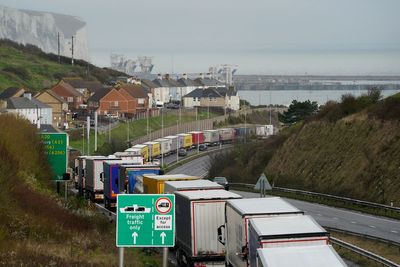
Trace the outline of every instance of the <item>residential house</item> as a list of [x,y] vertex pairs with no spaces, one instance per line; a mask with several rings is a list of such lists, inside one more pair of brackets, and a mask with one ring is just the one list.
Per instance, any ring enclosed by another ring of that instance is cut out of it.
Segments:
[[217,107],[222,108],[225,110],[239,110],[240,106],[240,102],[238,94],[236,90],[232,87],[228,88],[224,87],[210,87],[206,89],[198,88],[188,94],[184,96],[184,106],[190,108],[197,107],[195,106],[204,107]]
[[170,87],[174,87],[169,80],[169,76],[166,77],[161,75],[158,75],[157,79],[153,80],[153,82],[157,87],[153,89],[153,101],[155,101],[157,106],[158,105],[163,105],[166,103],[170,102],[171,97],[170,94]]
[[82,104],[83,104],[83,95],[68,83],[63,80],[61,80],[61,81],[50,89],[58,95],[68,103],[69,110],[75,110],[80,109]]
[[199,85],[197,86],[205,89],[211,87],[225,87],[227,86],[223,83],[212,77],[212,76],[209,72],[205,78],[203,74],[200,74],[200,77],[195,79],[194,81]]
[[100,82],[96,81],[89,81],[78,78],[69,78],[63,80],[70,85],[77,91],[81,93],[83,97],[83,102],[86,103],[88,98],[94,94],[95,92],[104,87]]
[[5,109],[7,106],[7,99],[13,97],[20,97],[24,94],[25,90],[26,89],[14,87],[10,87],[0,93],[0,109]]
[[200,106],[200,100],[203,96],[203,89],[201,88],[197,88],[184,96],[183,99],[183,106],[186,108],[192,108]]
[[182,101],[183,96],[187,95],[188,94],[197,88],[199,88],[199,84],[193,80],[187,77],[187,74],[183,74],[183,76],[179,79],[177,81],[178,85],[179,83],[180,89],[178,95],[178,101]]
[[16,97],[8,98],[7,103],[7,112],[12,113],[27,119],[33,124],[35,124],[39,129],[41,124],[52,124],[52,108],[49,106],[43,103],[38,100],[32,98],[30,94],[25,94],[25,97]]
[[157,85],[150,80],[144,79],[142,79],[140,83],[144,88],[147,92],[147,94],[149,98],[148,102],[149,104],[149,108],[156,107],[156,101],[154,97],[154,92],[156,87],[157,89],[158,85]]
[[127,113],[132,114],[136,114],[143,113],[147,110],[149,105],[148,102],[148,96],[146,91],[143,86],[139,85],[132,84],[130,85],[122,85],[119,87],[119,91],[128,101],[128,108]]
[[88,99],[88,109],[92,111],[97,111],[99,115],[106,115],[110,114],[111,115],[120,117],[127,113],[128,113],[128,99],[120,92],[115,88],[101,88],[93,95]]
[[57,127],[62,127],[69,121],[68,114],[68,106],[67,102],[55,93],[54,91],[50,90],[46,90],[46,91],[39,93],[34,97],[43,103],[48,105],[52,107],[53,115],[53,125]]

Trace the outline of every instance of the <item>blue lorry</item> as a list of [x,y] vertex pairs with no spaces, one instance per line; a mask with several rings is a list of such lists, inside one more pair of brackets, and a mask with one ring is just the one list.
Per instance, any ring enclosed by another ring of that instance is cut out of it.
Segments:
[[134,193],[134,188],[136,181],[136,176],[148,173],[155,174],[160,174],[160,166],[156,165],[146,164],[130,164],[130,162],[126,160],[118,160],[116,161],[103,161],[103,172],[102,179],[104,187],[104,203],[106,208],[110,209],[116,206],[116,200],[117,194],[124,193]]

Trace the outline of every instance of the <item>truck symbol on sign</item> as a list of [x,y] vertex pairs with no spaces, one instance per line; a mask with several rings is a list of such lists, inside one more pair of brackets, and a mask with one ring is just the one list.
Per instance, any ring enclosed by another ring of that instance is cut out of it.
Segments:
[[170,203],[168,202],[162,202],[158,204],[158,207],[163,208],[169,208],[170,207]]
[[151,209],[150,208],[142,207],[144,206],[132,205],[134,206],[129,206],[122,208],[120,208],[120,212],[123,213],[150,213]]

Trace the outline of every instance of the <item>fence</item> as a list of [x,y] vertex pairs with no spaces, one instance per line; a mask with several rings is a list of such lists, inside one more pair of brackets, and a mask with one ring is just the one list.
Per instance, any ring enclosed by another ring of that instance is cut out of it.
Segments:
[[[213,129],[215,123],[223,122],[224,121],[231,116],[237,117],[241,115],[247,115],[253,113],[251,112],[268,110],[268,108],[260,108],[258,109],[248,109],[208,119],[191,122],[173,126],[165,128],[162,130],[157,130],[139,138],[130,141],[132,145],[139,144],[152,140],[160,138],[164,136],[173,135],[186,132],[199,130],[201,131]],[[272,110],[281,112],[281,108],[274,108]],[[195,115],[195,110],[184,111],[189,112]]]

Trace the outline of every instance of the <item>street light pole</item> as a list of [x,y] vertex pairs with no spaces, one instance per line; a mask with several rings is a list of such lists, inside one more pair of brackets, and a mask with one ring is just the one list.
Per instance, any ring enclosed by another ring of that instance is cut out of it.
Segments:
[[[176,141],[176,160],[178,163],[179,159],[179,152],[178,154],[179,150],[178,152],[179,148],[179,136],[177,136]],[[178,127],[179,120],[177,120],[177,130],[179,126]]]
[[[149,109],[147,109],[146,120],[147,118],[147,129],[146,127],[147,131],[147,137],[149,138]],[[147,140],[150,141],[149,139]]]
[[[163,127],[164,129],[163,113],[163,108],[161,108],[161,124],[162,130],[161,128],[162,133],[161,131],[162,138],[164,138],[164,131]],[[164,161],[164,155],[163,151],[162,146],[163,143],[161,141],[160,145],[161,143],[161,168],[162,168],[164,164],[163,165]]]

